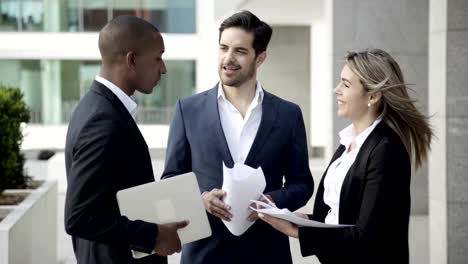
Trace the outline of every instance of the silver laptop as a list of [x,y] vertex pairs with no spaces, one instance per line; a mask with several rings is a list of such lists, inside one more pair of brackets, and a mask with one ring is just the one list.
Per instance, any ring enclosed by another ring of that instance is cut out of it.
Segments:
[[122,190],[117,193],[117,199],[121,214],[127,217],[131,220],[142,220],[155,223],[166,223],[185,220],[189,220],[190,224],[186,227],[178,230],[178,234],[182,244],[184,244],[211,236],[211,230],[205,209],[202,200],[195,173],[191,172],[166,179]]

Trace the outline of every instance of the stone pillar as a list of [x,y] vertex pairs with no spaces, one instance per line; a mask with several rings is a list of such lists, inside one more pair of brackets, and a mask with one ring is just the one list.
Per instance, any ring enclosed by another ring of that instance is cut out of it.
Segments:
[[[214,86],[219,80],[217,69],[217,51],[219,48],[218,28],[221,22],[216,19],[215,12],[216,0],[196,0],[196,30],[199,37],[199,44],[198,49],[200,50],[197,55],[196,62],[196,93],[204,91],[213,88]],[[219,19],[225,19],[223,17]]]
[[57,60],[41,60],[42,98],[42,120],[43,124],[52,125],[60,124],[62,121],[62,105],[61,82],[61,62]]
[[429,165],[429,196],[430,264],[465,263],[468,258],[468,198],[468,180],[467,176],[468,166],[467,138],[468,134],[468,90],[466,86],[468,79],[468,1],[462,0],[431,0],[430,4],[429,81],[429,112],[435,114],[432,120],[438,138],[433,142]]
[[267,57],[264,63],[260,67],[257,74],[257,78],[264,87],[264,89],[282,98],[298,104],[302,111],[306,129],[308,142],[310,147],[310,76],[310,27],[306,26],[273,26],[273,35],[267,49]]
[[19,87],[22,91],[24,95],[24,99],[29,108],[31,117],[30,122],[33,123],[40,123],[41,121],[42,102],[41,97],[42,88],[41,84],[41,80],[40,65],[39,61],[21,61],[20,66],[21,64],[19,75],[20,73],[20,83]]
[[[410,86],[416,93],[411,95],[418,99],[418,107],[427,114],[428,58],[428,0],[397,0],[393,1],[381,0],[333,0],[333,68],[334,86],[338,82],[343,65],[342,60],[347,50],[353,49],[358,50],[369,48],[380,48],[390,53],[400,65],[404,74],[407,83],[414,84]],[[427,166],[413,173],[411,188],[413,214],[427,214]],[[349,121],[336,117],[336,98],[333,97],[333,122],[334,144],[335,148],[339,143],[338,132],[350,123]]]
[[69,30],[68,29],[65,19],[67,10],[66,9],[66,2],[62,0],[44,0],[44,32],[57,32]]
[[[43,124],[54,125],[62,123],[62,91],[61,86],[62,66],[62,62],[58,60],[41,60],[42,97],[42,120]],[[44,0],[44,32],[59,32],[65,27],[62,26],[65,7],[64,2],[60,0]]]

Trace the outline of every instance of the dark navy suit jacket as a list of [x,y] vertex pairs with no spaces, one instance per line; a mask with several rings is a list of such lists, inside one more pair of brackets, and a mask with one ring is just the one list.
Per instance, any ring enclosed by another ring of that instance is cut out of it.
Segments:
[[[302,207],[310,198],[313,191],[313,181],[309,167],[306,134],[301,110],[298,106],[277,97],[265,91],[262,106],[262,118],[258,131],[244,164],[255,168],[262,167],[266,180],[266,188],[264,192],[271,195],[277,206],[281,208],[288,208],[292,211]],[[162,179],[186,172],[193,171],[197,176],[201,192],[216,188],[221,189],[223,181],[222,163],[229,167],[234,165],[222,128],[218,111],[217,94],[217,85],[212,89],[178,101],[169,134],[165,168]],[[258,221],[241,236],[233,236],[218,217],[208,214],[213,236],[185,245],[182,252],[182,263],[257,263],[292,263],[288,238],[262,221]]]

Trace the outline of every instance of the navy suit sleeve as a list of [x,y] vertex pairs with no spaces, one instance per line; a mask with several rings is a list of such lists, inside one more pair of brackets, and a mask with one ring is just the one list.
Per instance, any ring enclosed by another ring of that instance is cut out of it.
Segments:
[[161,177],[162,179],[185,173],[192,171],[191,162],[191,152],[189,143],[187,138],[182,107],[180,99],[176,104],[174,116],[170,127],[167,148],[166,156],[165,167],[164,171]]
[[149,253],[154,249],[158,232],[158,228],[156,224],[140,221],[131,221],[115,210],[117,203],[115,196],[117,189],[113,183],[119,169],[116,163],[122,153],[118,149],[122,142],[124,136],[111,117],[97,114],[85,125],[80,134],[73,151],[72,162],[68,177],[68,187],[65,211],[65,227],[68,234],[101,243],[111,244],[116,241],[127,243],[131,249]]
[[[385,238],[389,239],[407,228],[409,215],[409,189],[411,169],[409,159],[406,152],[400,144],[382,139],[371,152],[366,170],[361,205],[355,226],[342,228],[327,228],[299,227],[299,237],[301,253],[305,256],[316,254],[345,257],[360,252],[379,239]],[[361,254],[370,254],[365,252]]]
[[294,125],[289,140],[287,151],[284,155],[286,162],[285,182],[283,188],[269,193],[272,197],[274,201],[279,208],[287,208],[292,211],[296,210],[305,205],[312,195],[314,188],[314,184],[309,165],[306,132],[303,117],[300,109],[297,105],[295,113],[296,113]]

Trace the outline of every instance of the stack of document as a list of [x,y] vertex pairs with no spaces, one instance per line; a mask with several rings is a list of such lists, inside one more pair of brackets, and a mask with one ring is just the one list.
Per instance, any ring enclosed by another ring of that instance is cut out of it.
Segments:
[[313,227],[328,228],[335,228],[353,226],[351,225],[343,225],[327,224],[320,222],[303,218],[291,212],[286,208],[280,209],[275,206],[272,202],[267,200],[266,196],[262,196],[269,202],[265,202],[256,200],[251,200],[251,202],[257,204],[261,209],[253,207],[249,207],[254,211],[268,215],[288,221],[295,224],[299,226]]

